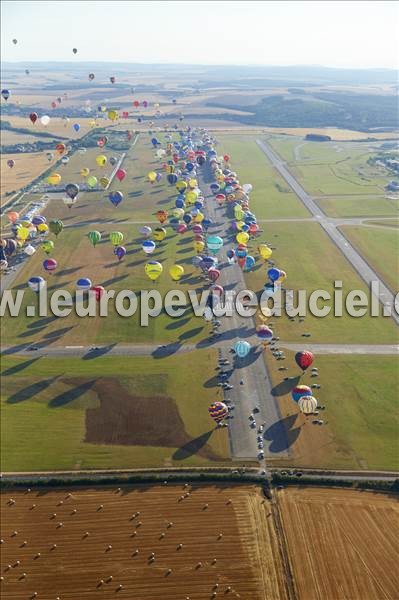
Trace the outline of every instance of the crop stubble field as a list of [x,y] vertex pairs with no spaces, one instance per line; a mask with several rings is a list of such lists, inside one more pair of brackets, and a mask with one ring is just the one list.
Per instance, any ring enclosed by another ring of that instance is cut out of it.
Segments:
[[[1,497],[1,523],[4,542],[1,560],[2,592],[7,600],[27,599],[36,591],[39,598],[75,599],[79,588],[79,598],[154,600],[158,599],[173,600],[200,600],[211,598],[213,591],[217,590],[217,596],[245,600],[287,600],[287,596],[277,538],[272,519],[270,502],[263,499],[260,490],[253,486],[169,485],[114,488],[83,488],[32,491],[28,493],[21,491],[4,492]],[[14,505],[8,504],[10,497],[16,501]],[[151,552],[156,558],[150,561]]]
[[399,548],[398,514],[399,508],[397,496],[351,490],[316,488],[289,488],[278,491],[278,505],[281,516],[298,598],[306,600],[397,600],[399,581],[397,563]]

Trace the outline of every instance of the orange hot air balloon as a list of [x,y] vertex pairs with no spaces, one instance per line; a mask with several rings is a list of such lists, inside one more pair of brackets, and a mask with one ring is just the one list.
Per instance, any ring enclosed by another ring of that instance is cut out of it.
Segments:
[[62,143],[58,143],[56,146],[56,150],[60,155],[64,153],[66,149],[66,145]]
[[164,210],[158,210],[156,214],[156,216],[159,222],[162,224],[167,220],[168,216],[168,212]]
[[15,223],[19,218],[19,213],[14,211],[10,211],[12,212],[7,213],[7,217],[11,223]]

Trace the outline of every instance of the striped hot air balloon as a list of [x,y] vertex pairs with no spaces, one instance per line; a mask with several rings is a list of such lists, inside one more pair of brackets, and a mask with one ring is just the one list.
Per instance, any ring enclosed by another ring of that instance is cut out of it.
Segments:
[[301,412],[305,414],[306,415],[312,414],[316,411],[318,403],[316,398],[310,395],[306,395],[308,396],[302,396],[298,401],[298,406]]
[[298,385],[293,388],[291,392],[293,400],[297,403],[301,397],[306,396],[312,396],[312,391],[310,387],[306,385]]
[[220,423],[226,416],[228,414],[228,410],[227,405],[222,402],[218,401],[213,403],[209,406],[208,411],[211,417],[216,423]]

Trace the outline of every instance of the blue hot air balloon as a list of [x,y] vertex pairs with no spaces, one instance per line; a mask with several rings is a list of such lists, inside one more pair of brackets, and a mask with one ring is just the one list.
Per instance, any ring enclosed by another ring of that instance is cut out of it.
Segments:
[[248,342],[243,340],[240,340],[236,342],[234,346],[234,350],[236,354],[239,358],[244,358],[248,355],[251,350],[251,346]]
[[109,199],[114,206],[118,206],[123,199],[123,195],[122,192],[118,191],[111,191],[109,195]]
[[76,288],[80,290],[88,290],[92,287],[92,283],[90,279],[88,278],[81,278],[77,280],[76,284]]

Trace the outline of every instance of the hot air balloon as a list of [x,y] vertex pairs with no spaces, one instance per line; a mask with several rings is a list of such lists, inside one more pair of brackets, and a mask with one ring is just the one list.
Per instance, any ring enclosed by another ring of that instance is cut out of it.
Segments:
[[37,227],[38,232],[43,235],[47,233],[48,233],[49,229],[48,225],[45,223],[40,223]]
[[162,224],[166,221],[168,216],[168,212],[164,210],[158,210],[156,214],[157,220]]
[[121,203],[123,199],[123,195],[122,192],[118,191],[114,191],[109,193],[109,199],[114,206],[116,207]]
[[57,261],[54,259],[45,259],[47,260],[43,261],[43,267],[48,273],[52,273],[57,267]]
[[299,398],[298,403],[298,407],[303,414],[307,415],[311,414],[315,413],[315,412],[317,408],[318,402],[316,398],[310,395],[306,395]]
[[90,231],[87,235],[89,239],[93,246],[97,246],[95,245],[100,242],[101,238],[101,233],[97,231]]
[[63,230],[64,226],[63,222],[61,220],[57,219],[58,220],[53,220],[49,222],[49,228],[51,232],[57,236],[58,236],[61,231]]
[[[142,226],[141,228],[140,226],[139,233],[142,235],[147,238],[151,235],[152,231],[151,227],[149,226]],[[165,230],[165,234],[166,236],[166,232]]]
[[295,355],[295,360],[298,366],[304,371],[313,363],[314,359],[314,355],[309,351],[300,351],[302,352],[297,352]]
[[126,177],[126,171],[123,169],[118,169],[115,175],[120,182]]
[[254,267],[256,263],[256,262],[253,256],[247,255],[243,266],[243,270],[246,272],[247,272],[251,271]]
[[297,403],[301,397],[306,396],[310,396],[312,395],[312,391],[310,387],[302,384],[294,387],[291,391],[292,396],[293,400]]
[[109,160],[110,164],[114,167],[118,160],[116,157],[112,156],[111,156]]
[[61,175],[57,173],[51,173],[47,178],[47,182],[51,185],[59,185],[59,184],[61,181]]
[[85,167],[80,170],[80,174],[84,177],[87,177],[89,175],[90,171],[87,167]]
[[100,302],[101,298],[103,295],[105,291],[105,288],[102,286],[93,286],[90,288],[90,292],[94,294],[97,302]]
[[156,261],[150,261],[146,263],[145,268],[145,272],[149,279],[153,281],[157,280],[161,274],[163,270],[162,264]]
[[170,267],[169,272],[170,275],[174,282],[175,281],[179,281],[184,274],[184,268],[180,265],[175,264]]
[[56,150],[60,155],[64,153],[66,149],[66,145],[62,143],[58,143],[56,146]]
[[77,132],[79,131],[81,127],[79,123],[75,123],[74,125],[73,123],[73,127],[76,133]]
[[153,171],[151,171],[147,174],[147,178],[149,182],[153,184],[156,180],[157,173]]
[[18,245],[16,241],[16,240],[9,238],[4,242],[6,243],[3,242],[4,251],[7,257],[13,256],[11,255],[16,252]]
[[12,41],[15,46],[18,42],[17,39],[13,39]]
[[47,151],[46,156],[49,162],[51,162],[52,161],[54,157],[53,153],[49,152],[48,153]]
[[123,234],[121,232],[115,231],[116,232],[111,232],[109,236],[111,241],[112,245],[117,246],[121,244],[124,238]]
[[97,145],[102,148],[103,147],[105,146],[108,140],[107,136],[103,136],[97,140]]
[[213,255],[216,255],[220,250],[223,246],[223,240],[221,237],[217,236],[209,236],[207,240],[207,246],[210,251]]
[[7,159],[7,165],[9,168],[13,168],[15,164],[15,161],[13,159],[9,159],[8,161]]
[[32,276],[28,281],[28,285],[35,293],[39,293],[41,289],[45,286],[46,282],[45,281],[42,277],[38,276]]
[[90,279],[88,278],[81,278],[77,280],[76,284],[76,288],[82,290],[88,290],[92,287],[92,283]]
[[100,167],[104,167],[107,161],[107,157],[104,155],[98,155],[95,160],[96,160],[97,165]]
[[24,248],[24,253],[28,255],[28,256],[32,256],[36,251],[36,250],[31,244],[27,244]]
[[37,121],[38,117],[37,113],[33,112],[29,115],[30,120],[33,124]]
[[77,48],[73,48],[72,51],[74,54],[77,54],[78,51]]
[[214,282],[218,279],[220,275],[220,271],[217,269],[213,267],[212,267],[208,269],[207,275],[212,282]]
[[116,120],[119,118],[119,113],[115,110],[112,109],[108,111],[108,117],[111,121],[115,121]]
[[54,242],[50,241],[52,240],[48,240],[44,242],[43,243],[41,247],[44,252],[49,256],[54,249]]
[[243,340],[240,340],[236,342],[234,346],[234,350],[236,354],[239,358],[244,358],[249,354],[251,350],[251,346],[248,342]]
[[227,405],[222,402],[217,401],[211,404],[208,409],[209,414],[214,421],[218,424],[226,417],[228,413],[228,409]]
[[25,241],[30,235],[30,229],[26,227],[21,226],[19,227],[18,228],[16,234],[17,238],[23,241]]
[[10,96],[10,93],[8,89],[3,89],[1,92],[2,97],[7,101]]
[[70,183],[65,186],[65,192],[68,197],[72,199],[75,199],[79,192],[79,187],[78,185],[73,183]]
[[165,238],[167,233],[165,229],[160,227],[154,229],[153,236],[156,241],[162,242]]
[[265,342],[270,342],[272,339],[274,335],[273,331],[268,327],[265,325],[261,325],[257,327],[256,334],[258,338]]
[[114,254],[117,256],[119,261],[123,259],[126,254],[126,248],[122,246],[116,246],[114,250]]
[[142,250],[147,254],[152,254],[154,251],[156,247],[156,244],[151,240],[145,240],[142,245]]
[[89,177],[88,175],[86,182],[87,180],[87,184],[90,188],[94,188],[96,187],[98,183],[98,179],[95,176],[91,175]]
[[267,274],[270,280],[273,282],[277,281],[279,279],[281,272],[280,270],[274,267],[267,271]]
[[116,80],[117,79],[113,76],[110,77],[110,81],[113,85],[114,84]]
[[272,253],[272,250],[265,244],[260,244],[258,247],[258,251],[263,260],[267,260],[271,257]]
[[43,115],[40,119],[40,121],[43,126],[47,126],[49,124],[51,120],[49,116],[47,115]]
[[7,213],[7,217],[8,219],[11,223],[15,223],[19,218],[20,217],[19,213],[14,211],[11,211]]
[[90,81],[93,81],[95,77],[95,74],[93,73],[89,73],[88,77]]
[[46,223],[46,219],[44,216],[40,215],[37,215],[32,218],[32,224],[36,226]]
[[239,244],[246,244],[248,241],[250,236],[249,235],[249,234],[243,231],[241,231],[241,232],[237,234],[236,239]]

